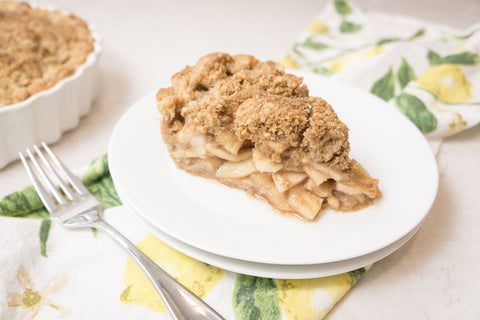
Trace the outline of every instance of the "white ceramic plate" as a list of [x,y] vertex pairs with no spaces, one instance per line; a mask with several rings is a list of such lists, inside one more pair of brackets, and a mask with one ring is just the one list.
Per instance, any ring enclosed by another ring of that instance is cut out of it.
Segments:
[[319,264],[351,259],[375,252],[392,244],[406,236],[420,224],[428,212],[435,198],[438,182],[438,174],[435,160],[425,139],[412,123],[392,107],[376,97],[346,85],[312,74],[302,74],[312,96],[320,96],[327,100],[350,129],[351,156],[359,161],[373,177],[378,178],[383,197],[374,205],[354,213],[337,213],[327,209],[315,222],[304,222],[292,217],[275,213],[267,203],[249,196],[243,191],[230,188],[209,180],[193,176],[175,167],[167,152],[159,131],[158,115],[154,93],[149,94],[130,108],[118,123],[111,138],[109,150],[109,164],[114,183],[117,189],[121,190],[128,203],[141,217],[166,234],[193,247],[221,256],[252,262],[285,265]]
[[[234,272],[260,277],[280,279],[306,279],[329,276],[351,271],[363,267],[368,266],[394,252],[407,242],[418,231],[419,226],[399,240],[384,248],[369,254],[360,257],[334,262],[319,264],[295,265],[280,265],[259,263],[235,259],[214,254],[194,247],[180,241],[168,235],[149,223],[138,214],[136,215],[149,231],[165,243],[179,251],[193,258],[217,267]],[[125,202],[126,206],[116,207],[115,210],[127,210],[129,215],[131,211],[125,198],[120,192],[118,192],[121,199]],[[109,217],[114,217],[111,213]]]

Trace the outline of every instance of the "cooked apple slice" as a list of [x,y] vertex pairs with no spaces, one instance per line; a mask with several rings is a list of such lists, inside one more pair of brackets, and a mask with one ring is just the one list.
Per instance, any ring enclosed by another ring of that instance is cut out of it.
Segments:
[[331,168],[327,165],[323,163],[318,163],[310,162],[309,164],[315,169],[317,170],[325,176],[325,177],[333,179],[337,181],[342,179],[342,174],[341,174],[337,171]]
[[278,191],[271,177],[264,173],[260,173],[256,172],[258,173],[254,173],[250,176],[254,185],[261,186],[259,189],[255,190],[255,193],[265,198],[277,209],[284,212],[292,212],[293,210],[287,204],[287,198],[285,194]]
[[274,180],[275,185],[280,193],[282,193],[305,180],[308,176],[304,173],[294,172],[278,172],[272,174],[273,182]]
[[205,135],[199,133],[195,131],[195,129],[191,126],[185,126],[177,133],[177,138],[179,142],[185,145],[190,145],[188,152],[184,152],[182,153],[178,150],[172,152],[177,153],[177,157],[186,157],[190,158],[197,157],[204,157],[206,153],[205,146]]
[[353,177],[358,178],[371,178],[371,177],[363,166],[355,160],[351,160],[351,165]]
[[220,178],[238,178],[245,177],[257,171],[251,160],[247,159],[242,161],[235,162],[227,161],[220,166],[215,175]]
[[331,181],[327,181],[323,183],[318,186],[310,179],[305,183],[305,188],[313,193],[318,196],[324,198],[326,198],[330,196],[332,192],[332,189],[334,185]]
[[244,142],[244,141],[240,140],[233,132],[226,130],[222,130],[221,134],[217,134],[216,139],[216,141],[220,144],[229,152],[235,155],[238,153]]
[[359,178],[355,179],[343,180],[336,182],[336,188],[337,190],[350,195],[365,194],[370,198],[374,198],[377,196],[378,184],[379,181],[377,179],[367,178]]
[[217,146],[211,143],[205,145],[205,149],[211,154],[225,160],[232,161],[240,161],[248,159],[251,157],[251,151],[247,149],[248,150],[242,150],[237,153],[239,154],[233,154],[219,146]]
[[277,172],[283,168],[283,165],[265,157],[262,153],[255,149],[252,152],[252,156],[253,162],[258,171],[263,172],[271,172],[269,173]]
[[308,220],[313,220],[321,208],[323,203],[323,199],[317,196],[303,188],[299,186],[292,188],[289,192],[287,203],[300,215],[304,218]]
[[321,172],[317,170],[310,166],[306,165],[304,166],[304,170],[317,186],[321,184],[326,181],[327,181],[328,177],[326,176]]
[[335,210],[340,210],[340,200],[336,197],[333,195],[329,196],[327,199],[328,206],[329,205]]

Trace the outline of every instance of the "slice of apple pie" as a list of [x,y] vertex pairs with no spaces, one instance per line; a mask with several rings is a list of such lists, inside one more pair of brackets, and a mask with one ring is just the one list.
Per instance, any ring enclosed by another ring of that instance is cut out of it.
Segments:
[[355,211],[372,204],[373,200],[381,196],[376,179],[372,179],[363,167],[349,156],[348,128],[338,118],[331,106],[321,98],[308,96],[308,89],[301,77],[286,73],[280,65],[271,61],[261,62],[251,56],[214,53],[201,58],[195,66],[186,68],[173,76],[171,87],[160,89],[157,95],[158,107],[161,114],[161,133],[176,166],[192,174],[215,180],[232,187],[243,189],[250,193],[267,200],[271,206],[283,213],[293,213],[307,220],[313,220],[321,209],[328,207],[338,211]]

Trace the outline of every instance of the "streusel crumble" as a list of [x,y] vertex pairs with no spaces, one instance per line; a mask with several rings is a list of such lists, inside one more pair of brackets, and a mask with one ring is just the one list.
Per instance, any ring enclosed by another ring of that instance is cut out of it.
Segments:
[[57,11],[49,11],[31,7],[25,3],[5,1],[0,3],[0,107],[20,102],[34,94],[52,87],[62,79],[73,74],[77,68],[85,62],[88,56],[93,50],[94,41],[86,23],[72,14],[64,15]]

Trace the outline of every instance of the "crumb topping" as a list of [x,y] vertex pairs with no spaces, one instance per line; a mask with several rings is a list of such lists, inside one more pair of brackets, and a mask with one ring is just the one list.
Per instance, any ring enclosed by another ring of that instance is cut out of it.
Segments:
[[239,141],[251,144],[266,156],[278,162],[288,153],[289,157],[299,160],[306,158],[315,162],[323,162],[343,168],[348,168],[350,161],[349,157],[348,128],[338,118],[331,106],[323,99],[308,96],[308,89],[301,77],[285,73],[280,65],[271,61],[261,62],[251,56],[243,55],[232,56],[222,53],[214,53],[201,58],[197,64],[191,67],[187,67],[172,77],[172,86],[160,90],[157,95],[158,108],[163,117],[164,123],[172,133],[179,131],[186,125],[193,126],[197,131],[208,135],[216,141],[221,141],[226,132],[233,133]]
[[310,159],[316,162],[330,162],[331,164],[338,165],[343,168],[349,163],[348,154],[350,149],[348,139],[348,128],[344,123],[340,121],[337,115],[331,106],[323,99],[316,97],[310,97],[309,102],[311,106],[311,111],[309,119],[309,124],[304,133],[302,144],[305,148],[307,154]]
[[31,8],[28,4],[8,1],[1,1],[0,6],[0,107],[11,104],[21,102],[36,93],[47,89],[53,86],[62,79],[74,73],[78,66],[84,63],[87,57],[93,50],[93,39],[86,23],[73,15],[64,15],[57,11],[50,11]]
[[309,102],[307,98],[295,98],[271,95],[257,97],[248,99],[240,105],[235,114],[234,125],[234,130],[237,136],[241,139],[246,139],[250,140],[256,144],[261,144],[266,141],[282,142],[286,141],[291,147],[297,147],[301,145],[303,138],[303,133],[308,125],[308,121],[310,112]]

